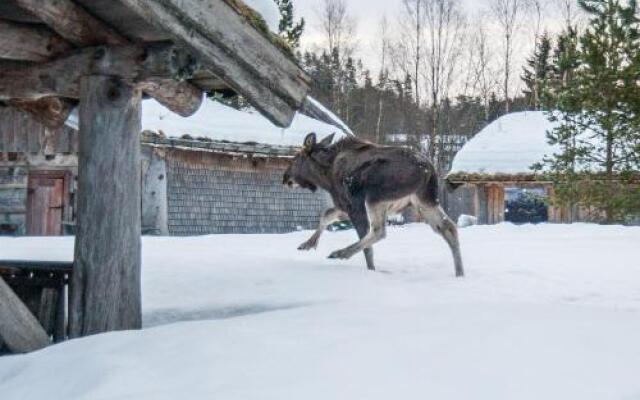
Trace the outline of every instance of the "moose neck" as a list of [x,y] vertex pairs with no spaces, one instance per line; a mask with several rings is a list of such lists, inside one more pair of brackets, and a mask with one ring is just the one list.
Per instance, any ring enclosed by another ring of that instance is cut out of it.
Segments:
[[331,171],[333,163],[335,156],[328,160],[322,160],[322,162],[317,160],[313,160],[311,171],[311,176],[310,176],[312,183],[326,191],[331,191]]

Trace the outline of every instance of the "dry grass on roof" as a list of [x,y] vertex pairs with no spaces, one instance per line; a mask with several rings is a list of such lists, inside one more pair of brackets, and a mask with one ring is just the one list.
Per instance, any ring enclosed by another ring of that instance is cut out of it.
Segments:
[[266,37],[269,41],[280,49],[293,60],[294,59],[294,55],[293,51],[287,42],[281,37],[270,30],[262,15],[247,5],[241,0],[222,0],[226,3],[246,19],[249,23]]
[[[481,173],[470,173],[459,172],[446,175],[446,180],[452,184],[479,183],[485,184],[490,183],[551,183],[561,177],[542,173],[520,173],[516,174],[496,173],[491,174]],[[640,183],[640,173],[626,174],[617,174],[611,178],[607,177],[605,173],[583,173],[582,176],[584,181],[618,181],[630,184],[636,184]]]
[[547,178],[541,174],[529,173],[508,174],[502,173],[489,174],[481,173],[464,173],[461,172],[450,174],[445,178],[450,182],[457,183],[475,183],[504,182],[548,182]]

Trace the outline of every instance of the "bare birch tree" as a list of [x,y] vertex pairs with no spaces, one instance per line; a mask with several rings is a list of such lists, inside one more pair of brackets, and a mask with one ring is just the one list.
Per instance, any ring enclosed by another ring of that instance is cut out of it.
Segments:
[[394,64],[397,70],[403,73],[403,75],[411,78],[413,84],[414,96],[417,104],[421,105],[422,81],[424,62],[423,52],[424,54],[423,44],[425,40],[425,3],[429,0],[402,0],[401,12],[399,16],[398,24],[399,40],[396,44],[394,50]]
[[347,5],[345,0],[322,0],[321,8],[318,11],[319,20],[321,25],[321,29],[324,39],[325,50],[333,62],[333,69],[336,74],[331,93],[331,104],[338,113],[344,108],[348,110],[347,103],[344,97],[346,76],[343,75],[345,63],[353,54],[356,48],[357,42],[355,33],[356,29],[356,21],[348,12]]
[[355,39],[356,21],[348,13],[347,5],[345,0],[323,0],[318,14],[326,47],[329,54],[337,49],[342,60],[343,59],[352,56],[355,50],[357,42]]
[[439,135],[440,113],[442,100],[448,98],[457,67],[458,62],[462,52],[462,44],[464,20],[459,0],[426,0],[424,5],[426,37],[425,61],[427,74],[426,79],[430,94],[431,118],[431,125],[429,153],[432,160],[437,160],[437,139]]
[[380,21],[380,39],[379,43],[380,59],[380,69],[378,97],[378,105],[376,123],[376,129],[375,136],[378,143],[382,143],[381,129],[383,116],[384,104],[384,97],[388,76],[387,78],[388,69],[387,65],[388,61],[388,55],[391,48],[391,39],[389,35],[389,25],[386,16],[383,16]]
[[503,92],[505,100],[505,111],[509,114],[510,108],[510,94],[511,74],[513,58],[515,33],[519,27],[523,14],[526,0],[491,0],[490,5],[490,9],[500,28],[502,39],[504,63],[503,66]]
[[484,118],[488,123],[490,116],[490,104],[492,93],[494,93],[498,83],[496,76],[496,69],[494,66],[494,54],[489,47],[487,35],[485,27],[481,24],[476,24],[477,28],[472,33],[472,39],[470,45],[472,49],[471,53],[472,61],[471,63],[473,75],[473,79],[472,83],[474,91],[482,101],[484,113]]
[[578,2],[575,0],[553,0],[553,4],[556,11],[558,11],[562,18],[563,24],[563,28],[565,31],[569,31],[569,29],[574,27],[578,23],[579,15],[578,16],[579,10]]

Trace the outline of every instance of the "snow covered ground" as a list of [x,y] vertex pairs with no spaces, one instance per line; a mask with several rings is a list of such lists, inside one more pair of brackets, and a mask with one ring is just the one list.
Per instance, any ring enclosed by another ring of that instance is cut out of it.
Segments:
[[[310,232],[281,235],[227,235],[190,238],[145,238],[143,242],[143,303],[146,329],[139,332],[118,332],[71,341],[32,354],[0,358],[0,398],[4,400],[203,399],[246,400],[327,399],[621,399],[640,399],[640,228],[586,225],[474,226],[460,231],[468,276],[455,280],[448,248],[425,225],[391,228],[387,239],[375,248],[380,272],[366,273],[362,256],[346,262],[325,259],[329,252],[354,240],[353,231],[326,233],[317,252],[302,253],[295,250]],[[71,258],[71,238],[0,238],[0,258]]]

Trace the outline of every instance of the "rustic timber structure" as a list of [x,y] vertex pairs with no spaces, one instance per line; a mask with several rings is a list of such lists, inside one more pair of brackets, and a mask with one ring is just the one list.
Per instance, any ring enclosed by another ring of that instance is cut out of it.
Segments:
[[330,198],[321,192],[312,193],[301,189],[289,190],[282,185],[282,176],[299,148],[251,143],[235,143],[186,139],[170,139],[145,134],[143,153],[143,232],[147,234],[167,234],[180,236],[210,234],[284,233],[302,229],[311,229],[316,226],[318,217],[331,203]]
[[[148,99],[144,106],[143,130],[147,127],[141,138],[142,190],[142,233],[148,235],[193,235],[227,233],[281,233],[315,227],[318,216],[330,204],[327,195],[300,190],[288,190],[282,184],[282,176],[291,158],[299,151],[298,147],[279,144],[281,131],[259,116],[235,110],[208,100],[194,117],[182,118],[174,114],[169,117],[173,120],[165,129],[170,137],[157,133],[160,128],[148,120],[158,121],[161,127],[169,114],[166,110],[158,114],[159,105]],[[74,234],[76,225],[79,133],[76,128],[51,129],[36,121],[25,111],[7,108],[0,125],[0,235],[28,236]],[[310,128],[323,136],[336,130],[332,126],[300,116],[287,132],[286,143],[297,143],[293,138]],[[245,140],[232,142],[224,139],[237,134]],[[268,144],[248,141],[247,136],[261,138]],[[251,119],[252,123],[242,125],[242,119]],[[195,121],[208,121],[201,127]]]
[[[595,209],[577,206],[559,205],[555,200],[554,184],[544,173],[536,172],[532,167],[546,156],[557,152],[557,148],[550,144],[547,139],[547,132],[555,127],[546,113],[539,111],[530,111],[508,114],[493,122],[467,142],[454,158],[452,170],[446,177],[449,187],[455,189],[448,194],[447,211],[453,217],[464,215],[475,216],[479,224],[494,224],[506,221],[518,223],[525,222],[533,223],[538,222],[566,223],[579,222],[603,222],[603,214]],[[595,175],[591,174],[589,179],[593,180]]]
[[[141,323],[140,290],[141,177],[140,134],[142,96],[151,96],[179,115],[188,116],[198,109],[205,91],[232,90],[242,95],[258,110],[278,126],[289,126],[297,109],[314,110],[314,105],[308,101],[309,79],[254,13],[239,0],[5,0],[0,5],[0,101],[2,106],[27,111],[50,129],[61,129],[71,110],[79,104],[80,116],[77,198],[77,234],[70,294],[69,337],[75,337],[112,330],[139,328]],[[27,313],[8,286],[0,283],[0,295],[5,313],[0,315],[0,335],[10,327],[33,339],[28,345],[12,347],[13,351],[25,351],[44,346],[49,342],[32,318],[13,318]]]

